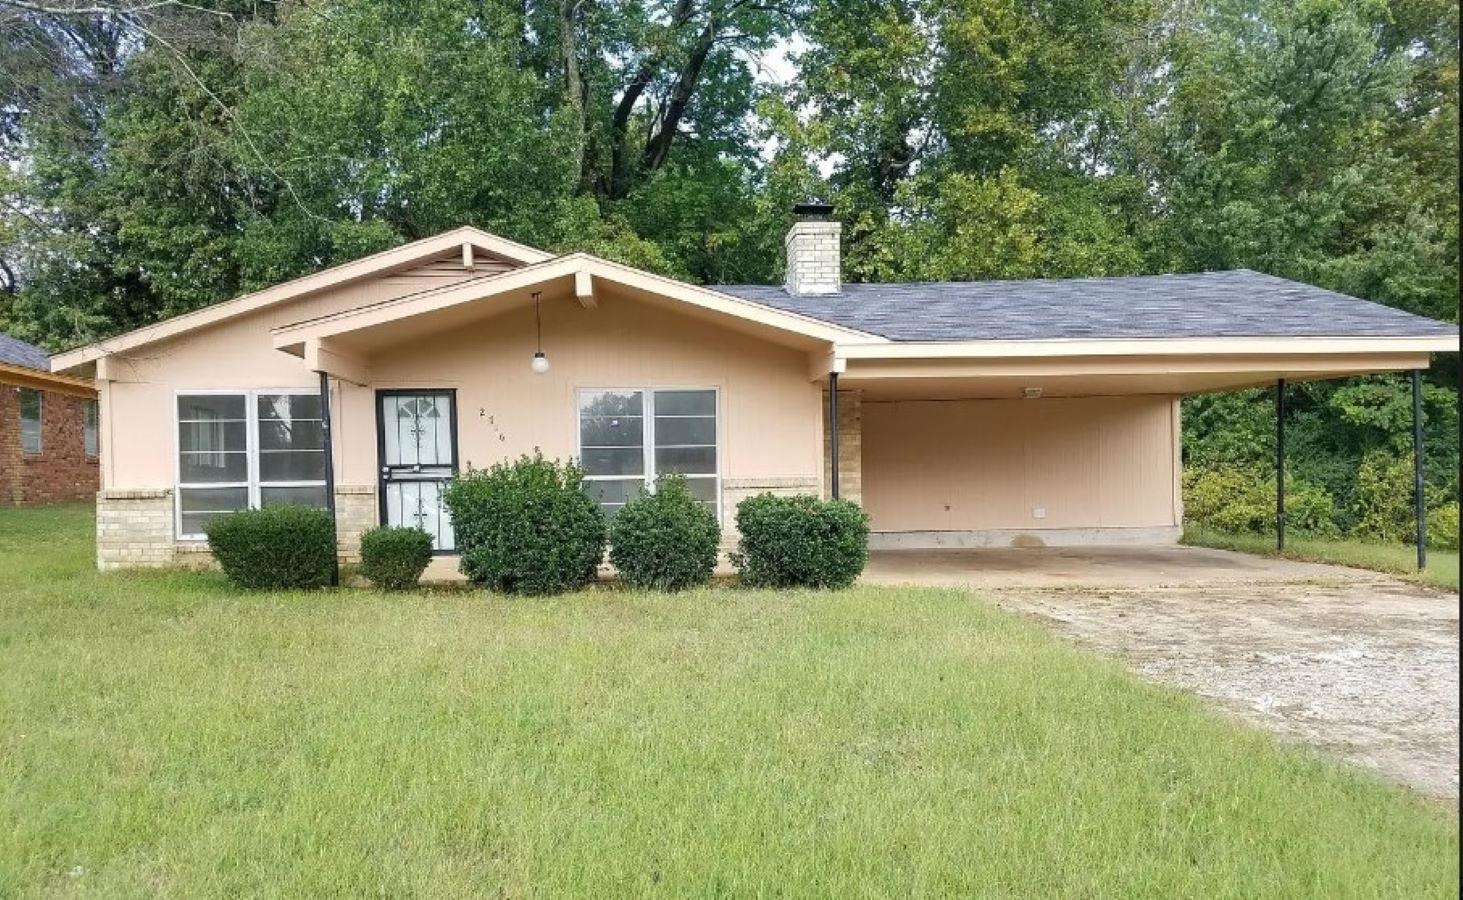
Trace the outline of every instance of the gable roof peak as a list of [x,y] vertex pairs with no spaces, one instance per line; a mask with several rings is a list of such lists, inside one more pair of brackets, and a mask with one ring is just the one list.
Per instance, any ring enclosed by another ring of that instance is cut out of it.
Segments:
[[51,360],[51,371],[62,372],[88,365],[108,355],[158,341],[327,290],[406,268],[435,259],[467,245],[518,265],[531,265],[553,259],[554,254],[510,240],[469,225],[465,225],[306,274],[279,284],[207,306],[56,354]]

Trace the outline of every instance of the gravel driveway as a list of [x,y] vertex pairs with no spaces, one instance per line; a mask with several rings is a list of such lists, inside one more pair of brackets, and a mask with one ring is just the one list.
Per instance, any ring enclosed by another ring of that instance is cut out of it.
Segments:
[[1287,738],[1374,769],[1429,796],[1457,801],[1459,791],[1459,609],[1457,598],[1391,579],[1357,583],[1176,588],[1101,592],[998,592],[1001,605],[1048,619],[1060,632],[1128,660],[1141,674],[1188,688]]
[[[1459,597],[1374,573],[1328,566],[1248,571],[1252,558],[1237,554],[1230,571],[1218,551],[1164,548],[1164,566],[1174,577],[1165,584],[1113,565],[1131,551],[1088,551],[1093,565],[1080,567],[1076,551],[1065,551],[1050,565],[1032,560],[1032,576],[1024,582],[999,565],[991,579],[983,579],[980,553],[970,553],[964,582],[1007,608],[1038,617],[1076,641],[1125,658],[1140,674],[1186,688],[1285,738],[1372,769],[1427,796],[1456,803],[1459,795]],[[876,561],[874,581],[904,568]],[[952,583],[949,559],[938,583]]]

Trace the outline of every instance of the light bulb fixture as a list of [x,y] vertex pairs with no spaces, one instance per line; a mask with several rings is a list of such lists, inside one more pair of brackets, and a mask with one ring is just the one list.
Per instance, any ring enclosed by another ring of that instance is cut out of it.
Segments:
[[536,351],[532,359],[531,368],[534,373],[541,375],[549,371],[550,366],[546,356],[542,349],[542,337],[540,292],[533,292],[532,296],[535,304],[536,338]]

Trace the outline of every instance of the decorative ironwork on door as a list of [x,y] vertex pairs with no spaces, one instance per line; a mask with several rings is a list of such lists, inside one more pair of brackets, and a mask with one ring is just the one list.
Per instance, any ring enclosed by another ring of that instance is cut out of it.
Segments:
[[455,538],[449,513],[443,502],[443,489],[457,471],[455,399],[453,391],[378,391],[378,435],[381,465],[380,474],[381,517],[386,525],[419,527],[431,534],[435,551],[455,550]]

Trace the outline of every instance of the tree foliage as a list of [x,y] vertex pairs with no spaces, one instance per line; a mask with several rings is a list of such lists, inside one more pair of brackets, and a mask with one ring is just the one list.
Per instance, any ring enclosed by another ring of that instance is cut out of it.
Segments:
[[[845,227],[845,276],[852,281],[1045,277],[1253,268],[1448,320],[1458,319],[1458,5],[1442,0],[451,0],[258,3],[235,0],[0,0],[0,327],[53,347],[104,336],[467,222],[553,251],[585,250],[693,281],[748,282],[776,280],[792,203],[817,194],[833,202]],[[1358,469],[1369,452],[1406,453],[1407,399],[1395,379],[1298,387],[1290,422],[1306,480],[1333,493],[1345,528]],[[1263,402],[1243,395],[1189,401],[1186,435],[1193,464],[1259,465],[1272,428]],[[1457,492],[1457,372],[1451,364],[1430,372],[1428,477],[1439,491]],[[774,79],[766,66],[785,55],[793,72]]]

